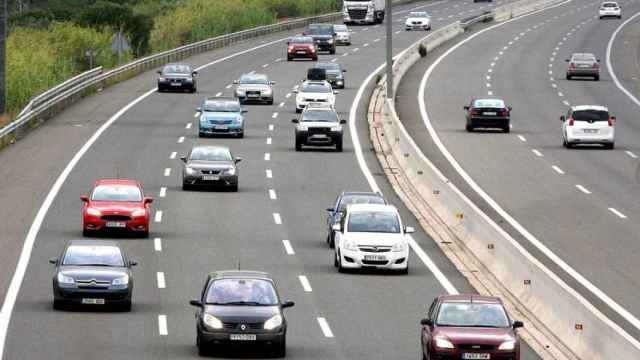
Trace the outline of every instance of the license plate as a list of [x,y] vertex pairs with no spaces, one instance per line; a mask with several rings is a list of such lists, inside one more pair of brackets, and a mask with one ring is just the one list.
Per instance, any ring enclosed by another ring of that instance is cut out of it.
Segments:
[[124,222],[107,222],[106,225],[106,227],[115,228],[122,228],[126,227],[126,223]]
[[181,86],[181,83],[177,83],[173,82],[172,84],[171,82],[171,86]]
[[105,299],[93,298],[83,298],[82,300],[82,304],[99,305],[104,305],[105,303]]
[[491,355],[487,353],[463,353],[462,359],[469,360],[489,360],[491,359]]
[[306,54],[306,51],[299,51],[295,52],[298,54]]
[[585,64],[583,65],[579,65],[580,68],[588,68],[592,66]]
[[497,115],[497,113],[495,112],[484,112],[484,115],[493,116]]
[[220,178],[220,176],[216,175],[203,175],[203,180],[206,181],[218,181]]
[[387,258],[383,255],[365,255],[364,258],[365,260],[376,261],[385,261],[386,259]]
[[598,130],[596,129],[584,129],[584,133],[590,133],[588,134],[598,133]]
[[254,334],[230,334],[230,340],[235,341],[256,341],[256,335]]
[[259,97],[259,94],[251,93],[247,95],[249,96],[247,97],[252,97],[256,98],[254,97]]
[[228,126],[226,125],[215,125],[214,129],[215,128],[217,130],[227,130],[228,128]]

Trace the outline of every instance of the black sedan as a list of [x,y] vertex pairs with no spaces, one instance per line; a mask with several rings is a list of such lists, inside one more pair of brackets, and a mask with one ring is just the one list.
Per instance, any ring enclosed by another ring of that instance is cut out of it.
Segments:
[[133,276],[130,269],[138,263],[130,260],[116,242],[95,240],[73,240],[66,245],[60,257],[49,259],[57,268],[53,277],[53,309],[60,309],[69,304],[78,304],[99,306],[114,305],[125,311],[131,311],[133,284]]
[[334,225],[339,224],[341,221],[347,205],[354,204],[388,204],[381,193],[365,192],[342,192],[337,198],[334,205],[326,209],[327,213],[327,217],[326,221],[327,227],[327,235],[326,240],[330,247],[330,248],[334,248],[335,244],[335,230],[333,230]]
[[197,335],[196,339],[199,355],[207,355],[223,345],[241,344],[243,347],[249,344],[266,346],[275,357],[284,357],[286,353],[286,341],[287,323],[282,310],[295,305],[289,301],[281,303],[273,280],[265,272],[251,271],[229,270],[212,273],[208,276],[200,299],[190,301],[191,306],[197,306],[196,316]]
[[193,147],[188,156],[181,156],[180,159],[184,162],[184,166],[182,174],[182,190],[188,190],[195,186],[219,186],[228,188],[232,191],[238,191],[239,174],[238,173],[237,164],[243,159],[239,157],[234,157],[228,147],[222,146],[212,146],[198,145]]
[[473,99],[469,105],[463,107],[466,112],[466,130],[470,132],[474,131],[477,128],[498,128],[506,133],[510,133],[510,113],[512,108],[505,105],[505,103],[502,99],[492,98],[487,98],[483,99]]
[[337,88],[344,89],[346,84],[344,74],[348,71],[342,68],[340,64],[334,63],[318,63],[312,68],[319,69],[324,69],[326,73],[326,79],[317,79],[320,80],[327,80],[331,84],[333,88]]
[[157,82],[158,92],[169,91],[188,91],[194,94],[197,90],[197,82],[196,77],[198,72],[192,69],[191,65],[185,64],[168,64],[163,67],[163,69],[158,71],[159,76]]

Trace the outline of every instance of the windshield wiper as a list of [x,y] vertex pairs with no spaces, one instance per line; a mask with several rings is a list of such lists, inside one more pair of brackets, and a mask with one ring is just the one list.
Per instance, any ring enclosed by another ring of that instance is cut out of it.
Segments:
[[248,301],[234,301],[230,302],[227,302],[220,305],[233,305],[252,306],[264,306],[267,304],[258,303],[260,302]]
[[116,267],[116,265],[113,265],[101,263],[92,263],[90,264],[77,264],[74,266],[93,266],[110,267]]

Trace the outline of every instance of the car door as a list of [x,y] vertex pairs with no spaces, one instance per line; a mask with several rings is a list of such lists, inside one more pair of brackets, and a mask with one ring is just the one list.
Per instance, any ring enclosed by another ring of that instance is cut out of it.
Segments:
[[336,199],[333,206],[333,210],[331,211],[327,211],[327,217],[326,219],[327,227],[330,233],[332,231],[331,227],[335,222],[335,217],[340,204],[341,195],[339,195]]
[[335,247],[338,248],[342,246],[342,240],[347,230],[346,225],[348,216],[350,215],[346,214],[340,218],[340,225],[341,231],[336,231],[335,234]]
[[[430,346],[432,339],[432,334],[433,326],[422,326],[422,337],[423,351],[428,355],[430,351]],[[430,319],[435,322],[436,313],[438,305],[438,298],[433,300],[433,301],[428,310],[427,319]]]

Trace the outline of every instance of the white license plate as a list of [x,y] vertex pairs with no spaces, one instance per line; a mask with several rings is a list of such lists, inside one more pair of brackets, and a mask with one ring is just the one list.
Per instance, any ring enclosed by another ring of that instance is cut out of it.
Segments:
[[105,299],[93,298],[83,298],[82,300],[82,304],[99,305],[104,305],[105,303]]
[[598,129],[584,129],[584,133],[595,134],[593,133],[598,133]]
[[256,335],[254,334],[230,334],[230,340],[235,341],[256,341]]
[[214,129],[215,128],[217,130],[227,130],[228,128],[228,126],[226,125],[215,125]]
[[586,64],[584,65],[579,65],[580,68],[588,68],[592,66]]
[[181,83],[171,83],[171,86],[181,86]]
[[497,115],[497,113],[495,112],[484,112],[484,115],[493,116]]
[[252,93],[247,95],[249,96],[247,97],[254,97],[252,98],[259,97],[259,94]]
[[387,258],[383,255],[365,255],[364,258],[365,260],[376,261],[385,261],[386,259]]
[[119,222],[111,221],[113,222],[108,222],[106,223],[106,227],[115,228],[122,228],[126,227],[126,223],[124,222]]
[[295,52],[298,54],[306,54],[306,51],[299,51]]
[[491,355],[487,353],[463,353],[462,358],[462,359],[469,360],[489,360],[491,359]]
[[218,181],[220,178],[220,176],[216,175],[203,175],[202,179],[205,181]]

